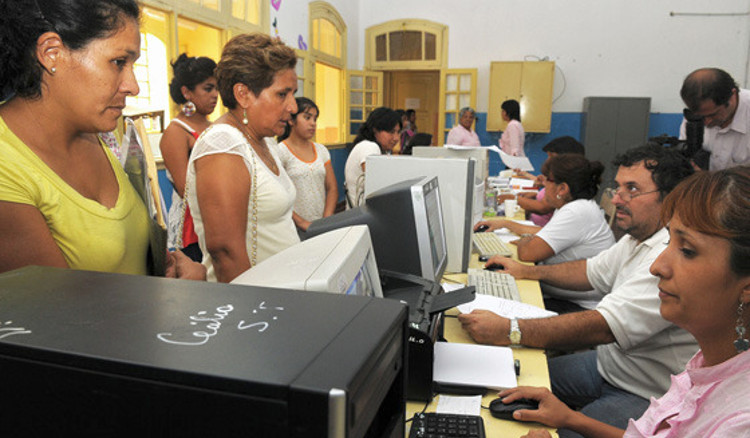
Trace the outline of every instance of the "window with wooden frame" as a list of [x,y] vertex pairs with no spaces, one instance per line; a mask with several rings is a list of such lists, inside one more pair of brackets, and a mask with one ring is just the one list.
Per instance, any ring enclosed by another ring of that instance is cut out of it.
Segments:
[[431,70],[443,68],[447,65],[447,53],[448,27],[440,24],[425,20],[408,19],[391,21],[367,28],[365,32],[366,44],[365,67],[369,69],[380,70]]

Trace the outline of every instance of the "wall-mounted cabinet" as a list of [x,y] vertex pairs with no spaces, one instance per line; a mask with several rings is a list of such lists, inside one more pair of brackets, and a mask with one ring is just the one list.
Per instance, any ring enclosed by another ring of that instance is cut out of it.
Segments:
[[521,121],[526,132],[549,133],[550,129],[555,65],[552,61],[520,61],[516,62],[492,62],[490,69],[490,85],[487,127],[488,131],[504,131],[507,125],[501,116],[501,105],[505,100],[514,99],[520,103],[521,111]]

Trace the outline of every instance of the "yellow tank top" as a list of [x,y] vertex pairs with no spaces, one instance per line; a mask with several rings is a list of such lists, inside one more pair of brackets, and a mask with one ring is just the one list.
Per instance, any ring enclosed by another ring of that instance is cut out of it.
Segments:
[[144,204],[134,189],[116,157],[102,144],[103,149],[116,176],[119,187],[118,201],[111,209],[81,195],[58,176],[9,129],[0,117],[0,201],[19,203],[35,206],[45,218],[52,236],[62,252],[70,268],[75,269],[134,274],[146,274],[146,259],[148,247],[148,215]]

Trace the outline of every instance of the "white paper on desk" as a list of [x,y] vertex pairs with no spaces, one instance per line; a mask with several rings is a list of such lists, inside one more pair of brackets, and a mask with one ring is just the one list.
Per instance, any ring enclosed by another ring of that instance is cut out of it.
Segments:
[[508,318],[530,319],[552,317],[558,313],[550,311],[528,304],[493,296],[480,294],[476,294],[474,300],[457,306],[458,310],[462,313],[470,313],[476,309],[490,310],[500,316]]
[[436,413],[443,413],[463,415],[481,415],[481,406],[482,396],[458,396],[440,395],[436,409]]
[[444,342],[436,342],[434,348],[434,357],[433,380],[439,383],[458,385],[476,386],[499,390],[517,386],[512,350],[507,347],[502,347],[482,345]]
[[[520,237],[506,228],[495,229],[494,232],[503,242],[508,243],[512,241],[518,240]],[[514,220],[514,222],[524,225],[536,225],[532,221],[524,220]]]
[[529,191],[526,189],[533,189],[534,185],[534,180],[532,180],[521,178],[511,178],[509,185],[513,190],[518,191]]

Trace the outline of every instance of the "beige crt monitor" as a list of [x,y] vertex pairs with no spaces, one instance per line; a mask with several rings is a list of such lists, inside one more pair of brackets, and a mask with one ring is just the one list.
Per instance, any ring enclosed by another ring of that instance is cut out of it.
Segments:
[[412,156],[419,157],[444,158],[469,158],[477,161],[477,168],[482,171],[477,173],[477,179],[476,184],[484,183],[489,176],[489,150],[484,147],[463,147],[454,148],[448,145],[441,147],[414,147],[412,150]]
[[354,295],[383,297],[377,265],[368,227],[363,224],[333,230],[303,241],[272,256],[241,274],[230,283],[236,284]]
[[471,234],[474,223],[481,219],[482,210],[480,205],[479,216],[475,215],[474,176],[476,162],[468,159],[439,159],[409,156],[380,156],[368,156],[366,162],[365,196],[398,182],[421,177],[437,177],[440,190],[447,254],[446,272],[466,272],[472,249]]

